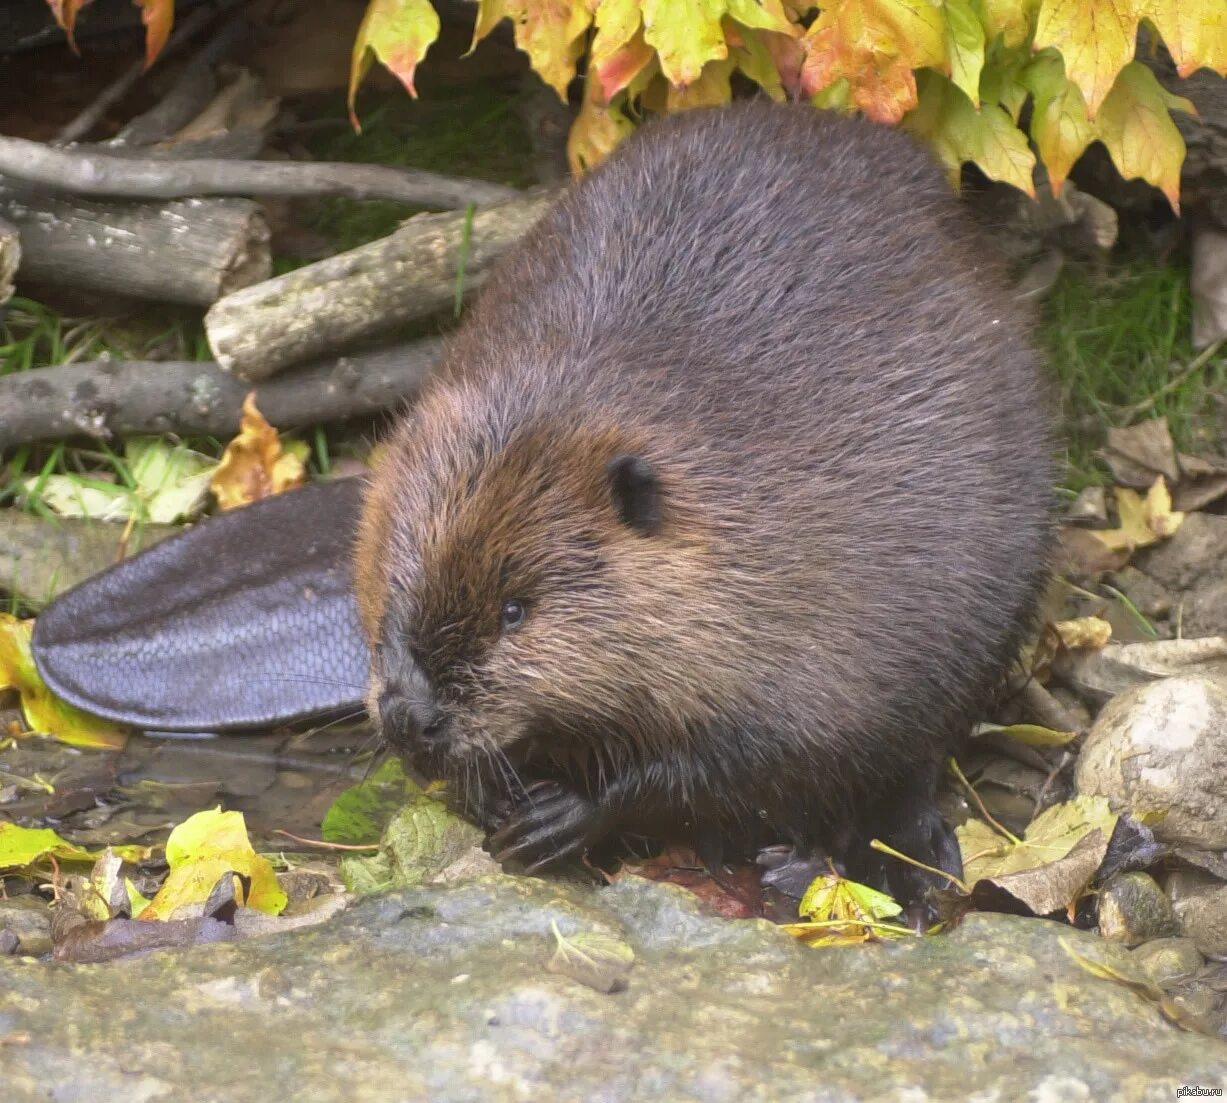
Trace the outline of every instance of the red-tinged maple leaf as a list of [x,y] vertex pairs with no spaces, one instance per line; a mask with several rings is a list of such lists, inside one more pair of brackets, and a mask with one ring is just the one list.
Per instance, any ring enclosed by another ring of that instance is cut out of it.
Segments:
[[565,100],[569,83],[575,75],[577,61],[583,49],[585,36],[593,20],[593,12],[587,0],[480,0],[473,39],[474,47],[504,18],[512,19],[516,46],[529,55],[533,70]]
[[93,1],[91,0],[48,0],[49,7],[59,26],[65,31],[70,48],[75,52],[79,52],[75,42],[74,32],[76,18],[79,11]]
[[824,10],[805,34],[806,57],[801,73],[803,93],[812,96],[842,78],[850,83],[852,101],[873,119],[895,124],[918,103],[913,70],[920,67],[948,68],[945,20],[941,9],[925,0],[849,0],[837,7]]
[[1149,0],[1043,0],[1038,17],[1033,47],[1037,51],[1049,46],[1056,47],[1063,56],[1066,76],[1079,87],[1086,102],[1088,117],[1093,120],[1122,68],[1134,58],[1137,27]]
[[590,70],[585,80],[584,98],[568,136],[567,149],[569,164],[577,176],[592,168],[602,160],[635,128],[619,107],[606,102],[595,70]]
[[414,82],[416,67],[438,36],[440,28],[439,18],[429,0],[371,0],[358,31],[353,48],[348,96],[350,120],[356,131],[361,129],[355,111],[355,100],[358,87],[376,57],[400,80],[411,96],[417,97]]
[[142,21],[146,28],[146,68],[152,65],[163,49],[172,30],[174,19],[174,0],[134,0],[142,9]]

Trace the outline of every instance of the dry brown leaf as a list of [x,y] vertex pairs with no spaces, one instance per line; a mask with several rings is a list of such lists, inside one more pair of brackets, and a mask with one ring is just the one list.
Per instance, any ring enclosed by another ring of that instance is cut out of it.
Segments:
[[255,392],[250,392],[244,402],[240,432],[228,445],[210,483],[210,488],[217,499],[220,509],[227,510],[253,502],[301,485],[306,478],[302,457],[285,449],[276,431],[261,414],[255,404]]

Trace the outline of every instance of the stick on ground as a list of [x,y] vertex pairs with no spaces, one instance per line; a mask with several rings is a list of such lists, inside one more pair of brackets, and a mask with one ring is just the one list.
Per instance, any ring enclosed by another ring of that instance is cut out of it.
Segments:
[[166,199],[199,196],[275,195],[289,197],[339,196],[354,199],[394,200],[424,207],[451,209],[498,203],[521,194],[514,189],[481,181],[392,166],[344,163],[211,159],[143,159],[89,151],[58,149],[38,142],[12,137],[0,137],[0,178],[84,196],[138,199]]

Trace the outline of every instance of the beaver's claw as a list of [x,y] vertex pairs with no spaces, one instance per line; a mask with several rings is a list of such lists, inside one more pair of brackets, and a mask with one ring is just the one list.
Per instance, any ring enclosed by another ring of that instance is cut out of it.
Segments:
[[523,799],[513,808],[505,822],[489,838],[489,849],[499,863],[513,863],[524,866],[527,872],[534,873],[570,858],[580,856],[609,832],[611,815],[598,804],[556,781],[542,781],[529,786]]

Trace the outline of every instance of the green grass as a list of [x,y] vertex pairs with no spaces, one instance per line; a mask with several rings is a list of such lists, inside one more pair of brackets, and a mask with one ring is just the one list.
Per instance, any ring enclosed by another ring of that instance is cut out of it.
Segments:
[[[458,176],[466,176],[522,188],[534,185],[529,139],[505,83],[495,81],[436,90],[413,101],[399,91],[381,96],[375,102],[360,100],[361,134],[355,134],[347,124],[328,130],[308,143],[313,155],[319,159],[397,165]],[[386,235],[421,208],[399,203],[328,199],[304,208],[304,222],[341,251]]]
[[132,317],[74,319],[27,298],[15,297],[10,300],[0,332],[0,375],[42,367],[112,357],[122,359],[176,359],[203,360],[211,358],[199,316],[191,311],[155,306],[146,307]]
[[1212,393],[1223,394],[1227,383],[1227,347],[1207,357],[1197,357],[1190,342],[1190,298],[1187,269],[1135,263],[1115,267],[1100,275],[1073,268],[1062,274],[1044,309],[1041,335],[1058,388],[1065,444],[1066,484],[1072,490],[1111,480],[1095,455],[1109,427],[1120,427],[1166,415],[1178,448],[1192,452],[1219,451],[1222,445],[1216,425]]

